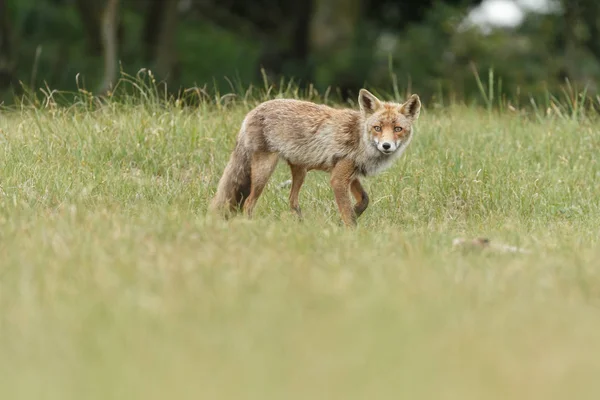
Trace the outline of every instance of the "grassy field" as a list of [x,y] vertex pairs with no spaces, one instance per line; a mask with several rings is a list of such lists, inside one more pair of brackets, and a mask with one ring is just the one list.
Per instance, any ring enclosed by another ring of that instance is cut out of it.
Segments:
[[[342,229],[326,174],[312,172],[300,195],[306,221],[298,223],[287,208],[288,190],[277,187],[290,176],[286,165],[280,164],[251,221],[240,217],[227,222],[208,219],[204,213],[231,150],[239,124],[251,104],[209,105],[185,109],[142,100],[90,109],[84,103],[68,108],[45,105],[0,110],[0,397],[4,399],[472,399],[597,399],[600,395],[600,243],[600,128],[597,119],[540,113],[493,112],[458,106],[424,107],[415,140],[401,161],[389,171],[364,182],[373,202],[354,231]],[[453,238],[482,236],[529,249],[528,255],[457,251],[451,247]]]

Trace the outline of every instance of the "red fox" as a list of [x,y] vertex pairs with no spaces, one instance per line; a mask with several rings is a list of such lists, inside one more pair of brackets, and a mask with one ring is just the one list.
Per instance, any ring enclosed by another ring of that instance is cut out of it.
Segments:
[[[365,89],[361,89],[358,98],[360,111],[349,109],[337,109],[305,101],[286,99],[269,100],[260,104],[248,113],[242,123],[233,152],[219,182],[215,196],[211,202],[209,210],[229,213],[242,210],[250,218],[256,203],[280,159],[285,160],[291,168],[292,181],[289,199],[291,209],[302,217],[298,199],[300,190],[308,170],[318,170],[331,173],[330,182],[343,223],[347,226],[356,226],[356,220],[367,208],[370,199],[358,179],[374,175],[390,167],[406,149],[413,137],[413,124],[419,117],[421,105],[418,95],[414,94],[404,103],[383,102]],[[350,192],[357,201],[352,207]]]

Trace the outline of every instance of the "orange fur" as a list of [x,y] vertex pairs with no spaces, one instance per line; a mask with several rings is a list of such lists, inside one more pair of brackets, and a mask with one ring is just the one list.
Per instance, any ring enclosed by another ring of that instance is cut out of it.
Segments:
[[[300,217],[299,192],[307,172],[313,169],[331,173],[331,185],[342,220],[347,226],[355,225],[357,217],[364,212],[368,205],[368,196],[360,182],[359,177],[374,175],[388,168],[401,156],[413,137],[413,124],[419,117],[421,105],[418,95],[413,95],[403,104],[382,102],[363,88],[359,95],[360,111],[349,109],[337,109],[305,101],[285,99],[272,100],[262,103],[246,115],[239,132],[236,145],[219,183],[216,194],[210,205],[211,210],[235,211],[242,210],[250,216],[279,159],[287,160],[292,173],[292,187],[290,193],[290,206]],[[357,202],[351,205],[350,191]]]

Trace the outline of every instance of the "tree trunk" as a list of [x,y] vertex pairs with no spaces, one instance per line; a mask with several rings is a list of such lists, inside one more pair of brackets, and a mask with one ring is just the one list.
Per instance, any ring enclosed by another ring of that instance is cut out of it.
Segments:
[[159,36],[157,40],[157,45],[155,55],[155,64],[156,74],[159,79],[172,80],[174,79],[175,66],[177,61],[176,44],[177,12],[178,0],[164,0],[163,17],[159,27]]
[[162,15],[163,17],[165,1],[163,0],[147,0],[146,3],[147,11],[142,34],[142,42],[144,47],[143,51],[144,51],[143,57],[146,62],[152,62],[155,58],[157,42],[158,40],[161,22]]
[[564,33],[563,31],[564,39],[563,38],[564,64],[562,72],[561,70],[562,79],[572,77],[576,68],[573,62],[574,58],[574,52],[577,45],[577,38],[575,32],[578,22],[578,5],[571,0],[569,1],[563,1],[564,19]]
[[79,12],[88,44],[91,53],[97,55],[101,53],[103,48],[100,29],[100,20],[98,17],[99,8],[96,2],[88,0],[76,0],[76,6]]
[[310,65],[307,65],[309,60],[310,50],[311,19],[313,2],[308,0],[298,2],[296,12],[297,12],[292,35],[292,40],[291,57],[294,63],[301,66],[301,70],[303,71],[304,78],[309,79],[312,75],[312,70]]
[[118,13],[119,0],[108,0],[107,4],[104,10],[102,18],[101,32],[103,48],[104,62],[104,76],[100,91],[102,93],[108,92],[112,87],[116,81],[118,73],[118,43],[117,36],[119,11]]
[[[310,63],[310,28],[312,13],[312,0],[294,2],[288,12],[290,17],[280,22],[273,32],[268,34],[262,40],[262,46],[259,63],[266,73],[270,81],[276,81],[280,74],[289,77],[308,83],[312,77],[312,71]],[[263,71],[257,71],[257,77],[262,78]]]
[[9,87],[14,80],[14,66],[12,56],[12,40],[9,23],[9,17],[7,14],[6,0],[0,0],[0,89]]

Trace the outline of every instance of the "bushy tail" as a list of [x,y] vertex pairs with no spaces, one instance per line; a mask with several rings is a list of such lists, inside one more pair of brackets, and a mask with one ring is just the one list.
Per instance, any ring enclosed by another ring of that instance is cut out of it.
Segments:
[[238,141],[234,150],[231,155],[228,163],[219,182],[215,196],[212,200],[208,210],[212,212],[230,214],[241,210],[246,199],[250,193],[251,183],[251,173],[250,156],[241,143]]

